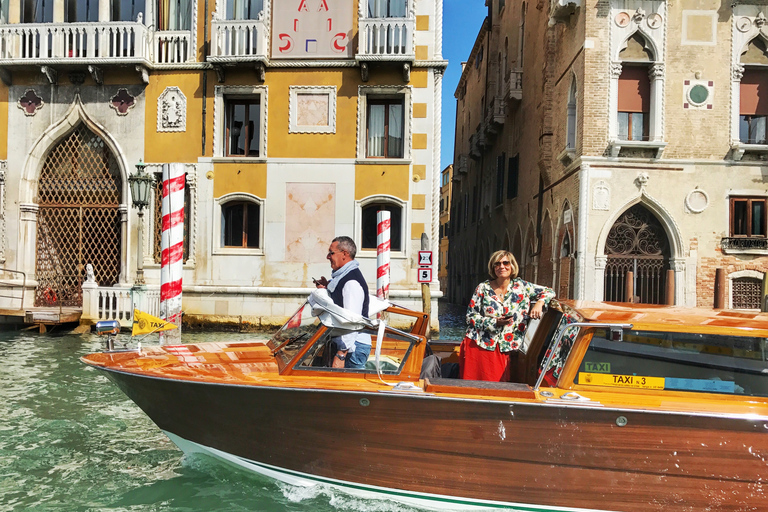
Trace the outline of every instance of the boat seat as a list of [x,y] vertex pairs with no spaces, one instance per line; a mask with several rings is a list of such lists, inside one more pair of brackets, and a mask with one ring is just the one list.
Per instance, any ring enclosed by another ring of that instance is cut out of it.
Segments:
[[535,398],[535,394],[530,386],[526,384],[507,382],[495,382],[439,378],[425,379],[425,392],[433,392],[457,394],[506,397],[515,398]]

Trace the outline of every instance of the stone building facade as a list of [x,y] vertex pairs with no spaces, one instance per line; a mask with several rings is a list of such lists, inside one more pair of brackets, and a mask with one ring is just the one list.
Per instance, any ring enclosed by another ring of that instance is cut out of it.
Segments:
[[768,198],[768,148],[766,134],[768,64],[766,6],[747,2],[611,0],[590,3],[565,0],[514,3],[492,0],[456,92],[458,109],[449,276],[460,285],[450,291],[450,300],[464,302],[484,274],[487,257],[496,248],[510,248],[518,259],[524,278],[554,287],[560,297],[594,300],[634,301],[712,307],[714,298],[715,269],[722,268],[726,276],[726,308],[758,309],[761,282],[768,265],[768,240],[766,236],[766,202]]
[[448,273],[448,263],[449,241],[448,232],[449,228],[452,182],[452,174],[453,166],[449,165],[442,171],[440,181],[440,218],[439,241],[438,279],[441,292],[445,295],[449,286]]
[[[392,211],[391,298],[402,304],[420,305],[416,263],[422,231],[428,233],[437,254],[439,229],[440,125],[442,74],[442,0],[296,0],[129,2],[62,0],[39,2],[4,0],[0,24],[0,123],[6,136],[0,137],[1,213],[0,266],[16,272],[3,274],[3,287],[15,289],[4,310],[60,305],[81,308],[86,265],[91,264],[100,290],[99,308],[130,295],[140,259],[150,292],[160,286],[160,184],[156,184],[143,218],[145,235],[139,246],[137,210],[132,206],[127,179],[139,161],[155,176],[165,163],[182,163],[186,170],[183,308],[188,318],[252,325],[281,323],[313,289],[312,279],[331,274],[325,254],[332,238],[345,234],[357,240],[362,271],[375,291],[376,261],[376,209]],[[440,296],[435,266],[432,298]],[[130,302],[120,319],[130,323]]]

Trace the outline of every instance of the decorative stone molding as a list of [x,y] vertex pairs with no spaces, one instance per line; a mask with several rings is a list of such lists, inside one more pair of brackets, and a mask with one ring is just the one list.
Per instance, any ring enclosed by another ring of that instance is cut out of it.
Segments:
[[365,138],[366,134],[367,97],[370,95],[402,95],[404,99],[404,146],[403,159],[407,160],[411,158],[412,148],[412,123],[413,117],[412,86],[370,86],[358,85],[357,137],[357,143],[356,152],[358,160],[366,158],[366,142]]
[[622,66],[621,62],[612,62],[610,66],[610,72],[611,78],[617,79],[620,77],[622,70]]
[[38,110],[42,108],[44,104],[43,100],[36,93],[33,89],[28,89],[24,95],[17,101],[17,106],[24,111],[25,116],[34,116]]
[[187,101],[185,96],[179,88],[174,86],[169,86],[158,96],[157,117],[157,132],[182,132],[186,131],[186,121]]
[[592,210],[601,210],[606,211],[610,209],[610,190],[607,183],[605,181],[601,180],[594,185],[593,193]]
[[116,111],[117,115],[122,116],[126,116],[131,109],[135,106],[135,98],[124,88],[120,88],[117,94],[110,99],[110,107]]
[[595,258],[595,269],[598,270],[605,270],[605,269],[607,265],[607,256],[603,255],[597,255]]
[[733,13],[732,20],[731,71],[732,76],[730,94],[731,103],[730,108],[731,154],[731,158],[740,161],[746,151],[764,153],[768,150],[768,146],[742,143],[740,139],[740,84],[745,68],[741,61],[741,56],[746,50],[751,41],[760,37],[764,43],[768,43],[768,25],[766,25],[766,17],[763,11],[767,7],[751,4],[737,4],[732,7]]
[[[289,133],[336,133],[336,104],[337,90],[336,86],[289,86]],[[317,101],[313,102],[309,101],[309,96],[315,96]]]
[[742,79],[744,71],[745,71],[745,67],[739,63],[733,63],[732,66],[732,80],[741,82],[739,81]]
[[641,191],[642,192],[645,188],[649,182],[650,178],[649,174],[646,172],[639,172],[635,180],[636,185],[638,186]]
[[688,210],[693,213],[701,213],[709,206],[709,198],[707,193],[703,189],[696,188],[687,194],[685,201],[685,205]]
[[241,97],[248,96],[259,97],[260,101],[261,120],[260,127],[260,146],[259,159],[266,159],[268,146],[267,142],[268,138],[268,86],[263,85],[261,86],[215,86],[214,91],[214,139],[213,143],[214,149],[213,157],[223,157],[225,153],[224,149],[225,127],[225,97],[229,95],[235,95]]

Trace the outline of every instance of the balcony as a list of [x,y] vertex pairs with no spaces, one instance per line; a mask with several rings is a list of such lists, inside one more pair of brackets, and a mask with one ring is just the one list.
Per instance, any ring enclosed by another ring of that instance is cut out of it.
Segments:
[[156,31],[153,38],[154,62],[158,64],[177,64],[189,61],[191,56],[191,31]]
[[211,53],[207,60],[213,63],[228,63],[248,61],[266,61],[268,44],[268,30],[263,20],[214,20],[212,24],[212,34]]
[[101,64],[105,63],[140,64],[146,63],[151,57],[148,42],[148,29],[140,22],[105,22],[103,23],[68,23],[14,24],[0,26],[0,65],[25,64],[39,65],[50,64]]
[[371,18],[359,20],[359,44],[356,59],[360,61],[404,61],[411,62],[415,60],[415,50],[413,37],[415,26],[415,20],[408,18]]
[[522,69],[514,69],[510,71],[505,84],[505,92],[504,97],[512,100],[521,101],[522,97],[523,75]]

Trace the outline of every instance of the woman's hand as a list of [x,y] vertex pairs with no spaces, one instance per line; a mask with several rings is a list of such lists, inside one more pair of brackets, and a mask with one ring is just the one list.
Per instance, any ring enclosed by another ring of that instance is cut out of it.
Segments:
[[530,312],[530,317],[533,319],[540,319],[542,315],[544,303],[544,301],[539,299],[531,309]]
[[497,327],[501,327],[509,325],[513,322],[513,318],[510,316],[503,316],[505,317],[500,317],[496,318],[496,325]]

